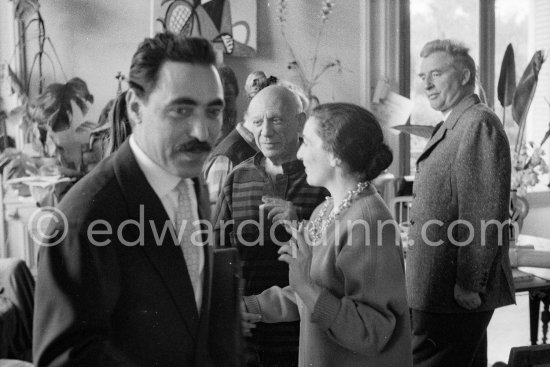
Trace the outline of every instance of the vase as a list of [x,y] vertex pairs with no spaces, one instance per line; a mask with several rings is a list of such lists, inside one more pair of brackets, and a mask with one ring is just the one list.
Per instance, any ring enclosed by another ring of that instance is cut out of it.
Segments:
[[511,190],[510,196],[510,200],[509,213],[510,219],[509,234],[510,248],[516,247],[517,240],[523,226],[523,222],[529,211],[529,204],[527,200],[522,196],[518,196],[516,190]]

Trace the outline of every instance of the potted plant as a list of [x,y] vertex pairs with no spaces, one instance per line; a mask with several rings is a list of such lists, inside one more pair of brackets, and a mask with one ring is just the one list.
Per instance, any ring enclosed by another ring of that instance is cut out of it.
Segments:
[[[4,76],[9,80],[11,90],[18,96],[19,106],[9,111],[10,116],[19,122],[19,127],[24,133],[24,140],[32,146],[32,154],[8,153],[1,154],[0,161],[10,161],[5,164],[4,179],[8,180],[27,175],[36,175],[49,176],[60,175],[78,177],[82,175],[80,168],[83,144],[87,143],[93,124],[88,122],[77,123],[87,112],[90,104],[93,103],[93,97],[84,81],[76,76],[65,83],[52,83],[44,87],[45,81],[42,62],[45,57],[51,59],[46,50],[46,45],[50,47],[56,57],[55,48],[47,35],[38,0],[12,0],[14,4],[15,18],[17,22],[22,24],[19,41],[16,48],[26,48],[27,41],[25,33],[33,25],[38,26],[38,51],[34,56],[28,77],[23,71],[21,79],[8,65]],[[37,86],[31,83],[35,67],[38,72]],[[63,71],[58,59],[59,68]],[[37,95],[36,99],[30,96]]]

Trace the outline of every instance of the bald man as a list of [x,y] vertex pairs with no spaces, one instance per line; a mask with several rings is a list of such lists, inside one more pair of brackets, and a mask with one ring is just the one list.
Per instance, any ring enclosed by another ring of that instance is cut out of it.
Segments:
[[[311,187],[307,183],[303,164],[296,157],[300,142],[299,135],[302,130],[305,120],[301,102],[295,94],[284,86],[270,86],[260,91],[251,101],[246,115],[259,152],[236,167],[229,175],[220,194],[214,217],[216,240],[220,245],[238,247],[241,256],[244,284],[243,288],[244,320],[250,314],[259,314],[259,307],[254,296],[273,286],[288,286],[288,265],[278,260],[277,249],[291,239],[279,220],[307,220],[316,206],[320,204],[328,193],[322,188]],[[299,323],[264,324],[260,322],[248,334],[246,340],[247,366],[298,366],[298,355]]]

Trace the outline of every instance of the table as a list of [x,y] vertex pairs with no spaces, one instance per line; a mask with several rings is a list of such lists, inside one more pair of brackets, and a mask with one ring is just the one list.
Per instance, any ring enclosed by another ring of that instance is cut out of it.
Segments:
[[541,314],[541,320],[543,324],[543,333],[542,340],[543,344],[546,344],[547,338],[548,322],[550,321],[550,313],[549,309],[550,301],[550,281],[536,276],[532,279],[527,281],[514,282],[515,284],[516,292],[522,292],[529,291],[529,307],[530,333],[531,345],[537,345],[538,339],[538,328],[540,305],[541,301],[544,305],[544,310]]
[[[548,324],[550,320],[550,268],[539,268],[521,267],[521,270],[533,274],[533,278],[529,280],[514,281],[516,292],[529,292],[529,309],[531,345],[536,345],[538,342],[538,327],[540,307],[542,301],[544,309],[541,314],[540,318],[543,325],[542,329],[543,333],[542,340],[543,344],[546,344],[547,338]],[[518,241],[518,245],[533,245],[535,250],[550,251],[550,239],[526,235],[520,235]]]

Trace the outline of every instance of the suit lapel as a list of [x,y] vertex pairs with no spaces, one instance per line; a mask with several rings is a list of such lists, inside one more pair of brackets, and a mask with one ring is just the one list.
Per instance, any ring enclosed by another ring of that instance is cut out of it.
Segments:
[[445,123],[439,127],[435,133],[428,142],[424,150],[417,160],[417,164],[426,157],[428,156],[431,151],[445,136],[447,130],[446,125]]
[[446,135],[447,130],[452,130],[455,126],[459,119],[465,111],[475,104],[480,103],[479,97],[474,94],[464,98],[452,111],[445,122],[444,122],[431,138],[426,146],[424,150],[417,160],[417,164],[422,160],[426,158],[435,147],[438,143],[442,141]]
[[[210,227],[200,224],[203,231],[202,239],[205,246],[203,246],[204,251],[205,263],[203,273],[203,294],[198,335],[198,340],[196,346],[196,351],[195,366],[203,366],[208,364],[209,357],[208,353],[208,336],[210,319],[212,279],[213,271],[213,252],[210,244],[212,232]],[[208,193],[206,185],[202,179],[194,178],[193,181],[195,190],[197,197],[199,219],[204,220],[210,220],[210,205]]]
[[158,243],[164,226],[172,226],[171,222],[160,200],[152,189],[138,165],[127,141],[121,147],[115,158],[115,173],[128,206],[128,213],[136,220],[140,220],[140,213],[143,213],[143,244],[142,248],[152,265],[163,280],[170,293],[175,304],[188,329],[191,336],[195,339],[198,333],[199,319],[194,294],[184,258],[179,246],[167,230],[163,242]]
[[211,226],[202,223],[210,220],[210,204],[209,197],[206,185],[204,181],[198,178],[194,178],[193,181],[198,203],[198,215],[201,222],[202,238],[205,262],[203,281],[203,297],[201,309],[201,315],[207,315],[210,307],[210,291],[212,275],[212,266],[211,268],[213,252],[211,244],[213,240],[211,237],[212,233]]

